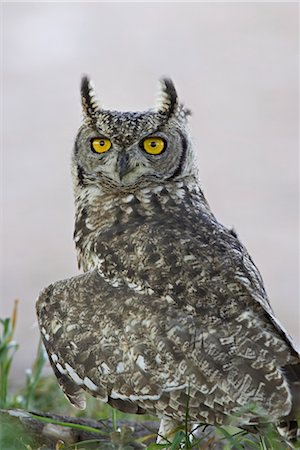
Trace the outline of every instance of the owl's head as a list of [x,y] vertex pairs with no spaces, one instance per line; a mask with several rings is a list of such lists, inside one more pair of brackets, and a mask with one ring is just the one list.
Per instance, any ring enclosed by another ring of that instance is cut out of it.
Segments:
[[190,113],[179,101],[174,85],[170,79],[162,79],[158,100],[154,108],[144,112],[120,112],[103,109],[96,99],[92,84],[88,77],[83,77],[81,84],[81,95],[84,119],[77,136],[73,156],[73,175],[75,179],[75,186],[82,187],[90,185],[98,186],[106,190],[128,191],[157,184],[162,184],[169,180],[180,180],[186,177],[194,176],[195,172],[192,156],[191,142],[187,128],[187,118]]

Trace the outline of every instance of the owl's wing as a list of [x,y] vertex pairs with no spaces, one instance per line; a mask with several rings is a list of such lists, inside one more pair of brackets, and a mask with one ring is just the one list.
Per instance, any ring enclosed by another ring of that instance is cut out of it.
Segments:
[[[287,385],[290,380],[299,389],[295,379],[300,380],[299,356],[290,338],[280,325],[274,316],[266,294],[260,274],[248,253],[235,234],[218,224],[210,229],[206,236],[192,229],[174,226],[158,221],[149,225],[145,222],[140,229],[132,230],[129,239],[127,234],[108,235],[102,234],[95,247],[95,253],[104,257],[99,264],[99,269],[102,275],[111,286],[122,286],[137,294],[159,300],[158,308],[167,303],[169,308],[166,320],[167,325],[169,314],[174,314],[178,322],[183,315],[192,316],[195,329],[195,348],[186,355],[208,379],[205,367],[208,360],[211,367],[212,379],[219,376],[224,378],[226,383],[231,380],[224,388],[223,402],[230,402],[229,397],[243,403],[241,392],[257,392],[256,397],[265,399],[266,403],[277,404],[277,410],[282,409],[286,401],[286,412],[290,408]],[[239,380],[248,380],[248,388]],[[186,325],[186,329],[189,333],[193,327]],[[224,376],[224,372],[230,370],[230,374]],[[190,333],[188,339],[193,340]]]
[[[166,374],[165,357],[164,351],[173,353],[172,344],[157,325],[162,310],[158,307],[158,302],[149,303],[145,297],[123,286],[119,288],[110,286],[96,270],[73,278],[54,283],[42,291],[36,305],[39,324],[44,344],[56,376],[64,392],[74,406],[85,408],[82,389],[123,411],[131,413],[146,413],[140,400],[158,400],[165,389],[176,387],[179,381],[175,379],[173,372]],[[161,336],[164,348],[157,350],[159,336]],[[184,358],[183,352],[177,351],[179,361]],[[159,353],[163,355],[160,360]]]
[[135,226],[126,233],[121,233],[111,229],[101,234],[93,249],[98,259],[97,269],[109,285],[126,287],[132,292],[170,299],[180,308],[192,307],[202,315],[210,309],[221,315],[220,307],[226,308],[229,304],[237,310],[246,313],[258,310],[286,342],[293,347],[291,339],[278,322],[274,315],[266,293],[260,273],[246,249],[239,240],[236,233],[210,220],[206,225],[207,236],[193,224],[190,228],[182,226],[178,229],[177,224],[158,221]]
[[[197,250],[194,242],[191,248],[184,247],[189,263],[173,274],[171,261],[177,262],[181,251],[178,245],[170,248],[169,268],[164,264],[155,269],[155,261],[159,261],[158,249],[153,244],[153,253],[149,248],[143,265],[126,265],[126,259],[119,261],[116,252],[110,246],[110,257],[114,267],[102,264],[102,268],[71,279],[55,283],[44,290],[37,303],[38,317],[46,348],[56,372],[61,375],[60,380],[65,392],[71,400],[78,396],[78,388],[83,389],[121,409],[133,412],[150,411],[154,401],[156,410],[184,417],[187,405],[187,392],[191,393],[189,404],[190,417],[212,423],[222,423],[225,415],[244,405],[246,400],[254,399],[261,401],[267,411],[273,411],[273,416],[290,411],[290,401],[281,367],[295,366],[295,357],[285,339],[274,330],[274,326],[261,303],[253,300],[245,287],[237,289],[236,284],[229,279],[221,284],[217,274],[209,273],[211,280],[208,285],[208,273],[202,273],[198,279],[199,267],[191,257]],[[209,261],[201,265],[206,271],[215,266]],[[134,255],[128,250],[128,262]],[[188,239],[182,234],[183,242]],[[82,403],[76,399],[74,403]]]

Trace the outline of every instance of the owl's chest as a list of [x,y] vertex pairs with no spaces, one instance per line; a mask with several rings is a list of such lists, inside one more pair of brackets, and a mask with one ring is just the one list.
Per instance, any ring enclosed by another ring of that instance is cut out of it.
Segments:
[[77,208],[77,212],[74,237],[78,253],[79,263],[85,270],[89,270],[99,264],[99,260],[106,263],[118,259],[119,262],[126,259],[138,265],[143,263],[144,257],[155,249],[155,253],[160,252],[166,252],[169,246],[180,239],[182,232],[188,232],[193,233],[193,228],[195,224],[195,213],[197,209],[191,201],[187,201],[186,190],[171,192],[164,188],[160,188],[155,191],[147,190],[138,194],[129,194],[120,198],[107,198]]
[[177,304],[184,304],[187,298],[195,300],[195,305],[201,299],[201,310],[203,315],[208,305],[215,307],[217,297],[224,294],[225,287],[231,280],[233,271],[237,268],[242,271],[243,254],[235,242],[236,238],[217,222],[204,202],[193,202],[183,197],[176,202],[174,198],[148,196],[149,201],[142,201],[131,194],[121,203],[114,203],[99,210],[87,208],[85,215],[81,213],[81,220],[76,221],[75,237],[78,253],[79,265],[86,271],[97,269],[102,278],[112,287],[127,289],[134,293],[146,293],[165,300],[167,307]]

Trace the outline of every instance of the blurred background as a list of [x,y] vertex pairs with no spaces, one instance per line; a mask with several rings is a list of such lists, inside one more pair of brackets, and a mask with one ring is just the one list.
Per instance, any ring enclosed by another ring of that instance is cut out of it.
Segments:
[[3,63],[2,125],[3,129],[1,244],[1,317],[10,315],[15,297],[20,300],[16,339],[21,344],[13,366],[13,380],[16,385],[24,382],[24,370],[31,365],[37,348],[38,336],[34,304],[40,290],[51,282],[78,274],[74,245],[72,241],[74,212],[70,173],[70,155],[76,132],[81,120],[79,89],[81,75],[86,72],[94,79],[100,99],[106,108],[126,110],[146,109],[154,104],[158,78],[164,74],[172,77],[182,100],[193,112],[191,123],[202,185],[213,210],[221,222],[229,226],[234,226],[262,273],[271,302],[278,318],[295,340],[300,343],[299,290],[299,254],[298,91],[298,3],[75,3],[2,3]]

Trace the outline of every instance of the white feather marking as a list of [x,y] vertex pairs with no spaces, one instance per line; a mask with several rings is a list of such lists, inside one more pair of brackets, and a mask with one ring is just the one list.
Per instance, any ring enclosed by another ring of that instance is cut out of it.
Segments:
[[141,355],[139,355],[136,361],[136,364],[144,371],[146,368],[145,360],[143,356]]
[[179,385],[178,386],[176,382],[172,382],[174,383],[170,383],[163,388],[164,393],[165,392],[169,392],[170,391],[183,389],[187,387],[188,386],[187,383]]
[[141,196],[140,199],[143,203],[149,203],[151,202],[151,198],[148,196]]
[[248,287],[252,284],[251,283],[249,279],[244,276],[236,274],[235,277],[235,279],[245,286]]
[[186,195],[186,193],[183,189],[179,189],[175,191],[175,193],[171,191],[170,193],[172,198],[177,200],[180,199],[184,199]]
[[127,286],[131,289],[137,292],[145,291],[147,289],[145,288],[141,285],[137,284],[133,282],[127,282]]
[[92,391],[96,391],[98,388],[96,384],[89,378],[88,377],[84,377],[84,378],[83,382],[86,387]]
[[221,344],[224,345],[230,344],[234,344],[235,342],[235,336],[228,336],[230,337],[221,338],[219,339]]
[[189,255],[185,255],[184,257],[184,261],[186,262],[191,261],[196,259],[196,257],[194,255],[190,254]]
[[45,340],[49,341],[50,337],[51,336],[47,333],[45,328],[43,326],[41,329],[41,332],[44,336]]
[[134,197],[134,196],[133,194],[129,194],[129,195],[123,198],[122,200],[124,203],[128,203],[132,201]]
[[240,322],[246,320],[252,322],[253,320],[253,313],[247,310],[243,311],[236,319],[237,322]]
[[159,354],[158,353],[155,357],[155,360],[158,365],[160,365],[162,362],[162,360]]
[[144,290],[143,286],[139,285],[136,285],[135,290],[139,292],[140,291]]
[[152,192],[156,193],[160,193],[163,189],[163,186],[156,186],[156,187],[152,189]]
[[194,312],[195,310],[195,308],[191,305],[187,304],[189,305],[186,305],[185,309],[189,312]]
[[56,320],[53,320],[51,323],[51,329],[53,334],[55,334],[61,327],[61,323]]
[[66,362],[65,367],[69,375],[73,380],[76,384],[81,385],[83,384],[83,381],[71,366],[67,363]]
[[92,224],[91,223],[88,219],[87,219],[85,223],[87,229],[88,228],[90,230],[94,230],[95,226]]
[[161,396],[161,394],[157,394],[159,395],[130,395],[129,398],[132,401],[145,400],[149,399],[150,400],[159,400]]
[[128,400],[130,398],[127,396],[114,391],[111,391],[109,395],[111,398],[116,399]]
[[51,358],[54,363],[57,363],[58,359],[58,357],[54,352],[52,355],[51,353]]
[[99,370],[103,373],[101,374],[106,375],[110,373],[111,371],[108,365],[104,362],[102,362],[99,367]]
[[173,304],[175,303],[174,299],[169,295],[166,295],[165,298],[166,299],[168,303]]
[[124,368],[124,363],[122,362],[118,362],[116,369],[116,372],[117,374],[124,373],[125,367]]
[[60,363],[56,363],[56,367],[61,374],[67,374],[67,370],[62,367]]
[[111,398],[124,400],[128,400],[135,401],[148,399],[151,400],[159,400],[159,399],[161,396],[161,394],[155,395],[127,395],[121,394],[115,391],[111,391],[110,396]]

